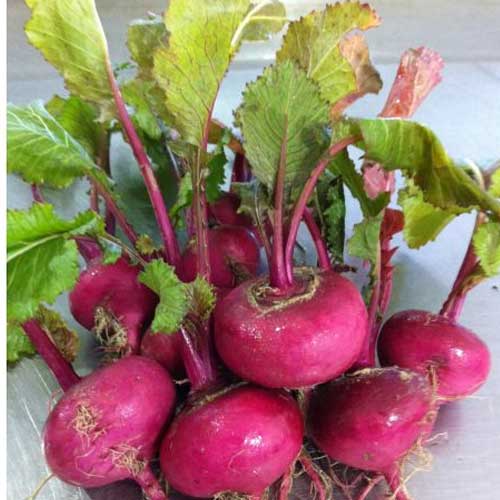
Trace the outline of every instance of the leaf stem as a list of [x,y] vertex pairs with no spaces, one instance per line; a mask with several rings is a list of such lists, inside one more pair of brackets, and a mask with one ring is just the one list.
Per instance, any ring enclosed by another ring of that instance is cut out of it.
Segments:
[[40,203],[44,203],[44,198],[38,185],[36,184],[31,184],[31,189],[32,195],[34,202]]
[[322,237],[321,232],[309,208],[305,207],[303,219],[308,229],[315,246],[317,254],[319,268],[323,270],[331,270],[332,268],[331,262],[328,254],[328,250],[326,245]]
[[49,338],[45,331],[42,329],[37,320],[32,319],[23,323],[22,328],[33,344],[38,353],[43,359],[63,390],[66,391],[78,382],[80,378],[75,372],[70,364],[64,358],[53,342]]
[[121,123],[126,137],[131,147],[138,164],[150,197],[151,202],[164,244],[167,261],[174,266],[178,263],[180,256],[178,244],[174,230],[170,220],[166,206],[151,164],[128,113],[109,61],[108,60],[107,65],[108,78],[111,87],[119,117]]
[[125,244],[117,237],[109,234],[99,235],[98,238],[103,240],[108,241],[116,245],[120,248],[131,257],[139,262],[143,266],[147,265],[147,261],[136,251],[132,249]]
[[309,177],[296,203],[291,220],[289,233],[285,250],[285,261],[288,279],[292,281],[293,273],[293,250],[299,227],[302,218],[309,199],[313,192],[319,178],[335,155],[355,142],[359,138],[350,136],[331,146],[328,151],[327,155],[322,158],[314,168]]
[[[270,285],[281,290],[285,289],[292,283],[292,279],[288,277],[285,265],[284,254],[283,221],[283,209],[286,167],[287,145],[287,135],[285,134],[281,145],[280,158],[276,181],[274,201],[274,219],[273,230],[272,259],[270,263]],[[285,115],[285,130],[288,130],[288,117]]]
[[78,236],[73,239],[76,241],[78,249],[81,255],[85,260],[87,264],[93,260],[102,257],[102,252],[99,246],[93,238],[82,236]]

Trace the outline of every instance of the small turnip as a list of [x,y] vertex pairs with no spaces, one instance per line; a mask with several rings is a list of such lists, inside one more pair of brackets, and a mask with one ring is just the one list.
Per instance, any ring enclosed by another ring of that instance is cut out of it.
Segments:
[[245,379],[266,387],[300,388],[322,383],[339,376],[351,366],[358,356],[366,334],[367,324],[367,315],[365,306],[358,290],[349,280],[332,271],[320,271],[308,268],[300,268],[295,271],[294,285],[283,292],[270,286],[266,278],[253,279],[242,284],[218,303],[215,312],[215,340],[217,351],[226,365],[235,373]]
[[238,212],[241,202],[239,197],[236,193],[228,192],[221,195],[219,199],[209,204],[209,215],[218,225],[233,225],[245,227],[248,229],[253,229],[253,221],[249,215]]
[[[210,281],[214,286],[224,288],[233,288],[242,280],[256,274],[259,263],[260,254],[258,245],[255,239],[249,231],[242,226],[216,226],[208,231],[208,239],[211,274]],[[193,281],[197,274],[197,264],[196,245],[192,241],[183,252],[178,270],[179,278],[186,282]]]
[[259,495],[290,468],[299,454],[302,445],[303,423],[301,413],[293,398],[282,392],[250,386],[237,386],[203,396],[187,407],[174,419],[162,443],[160,457],[162,470],[169,484],[178,491],[186,495],[202,498],[211,497],[223,492],[231,492],[250,495]]
[[48,417],[43,433],[44,451],[47,463],[54,474],[67,483],[86,488],[102,486],[124,479],[133,479],[139,483],[150,500],[166,500],[165,495],[149,467],[149,462],[157,450],[158,441],[173,411],[175,403],[175,389],[167,372],[156,361],[133,355],[121,359],[94,372],[70,388],[61,398]]
[[74,318],[84,327],[95,332],[104,347],[105,352],[112,356],[120,356],[132,353],[138,353],[142,334],[152,317],[157,303],[157,296],[148,288],[139,282],[138,277],[141,270],[139,266],[132,265],[126,258],[122,257],[114,263],[109,265],[103,264],[101,260],[97,259],[89,263],[87,269],[82,272],[75,287],[69,296],[70,309]]
[[451,400],[466,397],[475,392],[487,379],[490,369],[490,354],[486,345],[476,334],[447,317],[420,310],[409,310],[395,314],[383,326],[378,343],[378,353],[382,366],[395,365],[426,375],[431,372],[435,378],[437,393],[440,399]]
[[182,379],[186,375],[182,359],[181,348],[182,340],[178,332],[169,335],[158,333],[153,333],[149,328],[144,335],[141,342],[141,355],[155,360],[168,370],[168,371],[174,379]]

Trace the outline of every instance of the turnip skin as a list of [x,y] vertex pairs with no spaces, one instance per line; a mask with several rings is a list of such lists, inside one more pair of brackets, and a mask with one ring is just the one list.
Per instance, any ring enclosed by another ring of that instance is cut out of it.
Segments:
[[238,212],[241,202],[241,200],[236,193],[228,192],[222,195],[219,199],[209,204],[209,214],[218,224],[225,225],[230,225],[243,226],[250,230],[254,227],[251,217],[247,214]]
[[396,314],[389,319],[382,328],[378,343],[378,353],[382,366],[395,365],[423,374],[429,374],[429,369],[433,369],[437,384],[437,395],[446,401],[465,397],[475,392],[487,379],[491,367],[490,353],[487,346],[476,334],[447,317],[420,310],[408,310]]
[[[208,231],[208,235],[211,275],[211,283],[217,287],[226,288],[232,288],[236,286],[242,276],[238,276],[238,271],[244,275],[255,276],[259,264],[260,256],[259,248],[255,239],[248,230],[240,226],[227,226],[216,226]],[[197,277],[197,262],[196,248],[195,244],[189,244],[182,255],[178,271],[179,278],[185,282],[191,282]]]
[[[104,265],[99,259],[89,263],[87,269],[82,272],[75,287],[69,296],[70,309],[73,316],[80,324],[89,330],[95,329],[96,323],[96,316],[101,308],[105,315],[112,317],[124,328],[124,338],[116,342],[112,348],[116,350],[118,355],[138,353],[140,346],[140,339],[145,328],[152,318],[157,302],[157,296],[147,287],[139,282],[138,276],[141,271],[141,267],[130,264],[126,258],[122,257],[112,264]],[[102,340],[106,345],[106,338]]]
[[381,369],[365,369],[315,389],[311,398],[308,415],[308,426],[310,435],[317,446],[334,460],[359,469],[387,473],[393,469],[395,463],[406,455],[420,437],[426,437],[432,427],[435,414],[433,389],[426,377],[410,371],[393,367]]
[[175,379],[182,379],[186,375],[182,358],[181,348],[182,340],[178,331],[172,334],[153,333],[149,328],[142,338],[141,345],[141,355],[155,360],[163,366],[171,375]]
[[314,289],[309,295],[295,296],[288,303],[277,301],[270,307],[259,306],[253,297],[252,290],[266,283],[263,279],[250,280],[242,284],[218,303],[215,312],[215,341],[217,350],[224,363],[240,377],[266,387],[300,388],[322,383],[339,376],[353,364],[359,353],[367,331],[367,313],[362,298],[355,286],[347,279],[332,271],[319,272],[307,268],[295,276],[298,283],[304,275]]
[[296,402],[285,393],[252,386],[239,386],[208,397],[192,406],[185,408],[173,421],[161,445],[160,461],[162,470],[169,484],[183,494],[195,497],[211,497],[219,493],[228,491],[257,496],[286,472],[300,452],[303,434],[303,419]]
[[[43,431],[44,452],[47,463],[54,474],[65,482],[85,488],[102,486],[125,478],[141,479],[135,476],[132,468],[143,462],[148,463],[157,449],[158,441],[173,412],[175,404],[175,388],[167,372],[156,361],[133,355],[121,359],[96,371],[84,378],[65,393],[49,415]],[[131,462],[131,469],[119,464],[127,458],[133,458],[135,454],[137,460]]]

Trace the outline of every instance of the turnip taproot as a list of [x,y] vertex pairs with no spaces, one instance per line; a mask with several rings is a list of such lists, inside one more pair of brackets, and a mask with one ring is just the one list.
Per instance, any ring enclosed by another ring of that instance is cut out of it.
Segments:
[[490,353],[484,342],[471,331],[447,317],[420,310],[409,310],[395,314],[383,326],[378,343],[378,353],[380,361],[383,366],[395,365],[424,374],[432,373],[436,378],[438,396],[445,400],[461,398],[473,394],[486,380],[490,370]]
[[284,393],[251,386],[237,386],[206,395],[197,400],[195,404],[188,406],[175,418],[161,445],[161,468],[168,482],[177,490],[189,496],[206,498],[227,491],[250,495],[259,495],[290,468],[301,450],[303,431],[302,416],[293,398]]
[[100,259],[90,262],[87,268],[80,275],[78,282],[69,296],[70,308],[75,319],[84,327],[95,332],[104,347],[106,353],[113,356],[118,356],[139,352],[141,336],[152,317],[157,303],[157,297],[151,290],[137,280],[141,270],[139,266],[132,265],[126,258],[122,257],[114,263],[109,265],[104,265]]
[[175,403],[175,389],[167,372],[155,361],[142,357],[131,355],[98,370],[71,387],[61,398],[48,417],[43,433],[44,451],[47,462],[53,473],[63,481],[86,488],[101,486],[120,480],[130,478],[138,482],[151,500],[167,499],[149,467],[149,462],[157,450],[158,441],[173,411]]
[[[248,230],[240,226],[218,226],[208,230],[208,238],[210,266],[210,280],[213,285],[224,288],[232,288],[244,279],[255,275],[259,264],[259,248],[255,239]],[[196,246],[193,241],[186,248],[182,255],[178,269],[178,275],[184,282],[190,282],[194,280],[197,274],[197,259]]]
[[226,365],[243,378],[267,387],[280,387],[297,388],[315,385],[337,377],[350,367],[357,357],[366,334],[367,312],[359,292],[349,280],[332,271],[321,272],[310,268],[298,268],[295,272],[295,285],[282,294],[270,288],[265,278],[247,281],[231,292],[217,305],[215,312],[215,340],[217,351]]
[[181,349],[182,340],[179,331],[173,334],[167,335],[159,333],[153,333],[149,328],[142,338],[140,353],[142,355],[155,360],[168,370],[171,375],[174,379],[180,379],[186,376],[182,358]]
[[[317,446],[334,460],[359,469],[382,473],[393,483],[398,464],[419,440],[427,436],[432,427],[435,415],[433,388],[426,377],[410,371],[392,367],[380,369],[365,369],[317,388],[313,392],[310,402],[308,416],[308,426],[310,435]],[[398,498],[405,498],[400,491]]]

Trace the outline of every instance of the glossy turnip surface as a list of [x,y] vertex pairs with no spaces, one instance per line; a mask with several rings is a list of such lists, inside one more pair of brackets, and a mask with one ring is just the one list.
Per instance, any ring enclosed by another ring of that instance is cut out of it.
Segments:
[[315,389],[311,398],[308,417],[308,427],[312,438],[318,447],[334,460],[359,469],[385,472],[412,447],[419,437],[428,434],[434,416],[432,388],[426,378],[419,374],[396,368],[365,369]]
[[195,497],[210,497],[221,492],[236,492],[241,494],[258,495],[287,471],[301,449],[303,433],[303,419],[296,402],[285,393],[251,386],[239,386],[208,397],[193,406],[185,408],[173,421],[162,443],[160,457],[162,470],[169,484],[183,494]]
[[97,487],[127,478],[139,477],[145,464],[152,458],[157,449],[159,438],[174,409],[175,401],[175,389],[167,371],[156,362],[146,358],[132,355],[121,359],[94,372],[68,390],[50,413],[43,432],[44,451],[47,463],[54,474],[64,481],[82,487]]
[[144,335],[141,342],[141,355],[155,360],[168,370],[172,377],[176,379],[180,379],[185,377],[185,371],[181,351],[182,339],[178,332],[171,334],[154,333],[149,329]]
[[485,343],[473,332],[446,317],[419,310],[411,310],[398,313],[391,317],[382,328],[378,343],[378,353],[382,366],[396,365],[424,374],[429,374],[429,368],[435,369],[438,396],[445,399],[453,399],[468,396],[477,390],[487,379],[490,369],[490,353]]
[[[211,275],[211,283],[217,287],[226,288],[231,288],[235,286],[246,277],[255,275],[259,264],[260,254],[257,242],[247,229],[239,226],[217,226],[209,230],[208,235]],[[185,282],[191,282],[197,277],[196,246],[192,241],[183,253],[178,270],[178,277]]]
[[106,348],[113,349],[119,354],[138,353],[140,345],[140,340],[142,333],[152,317],[157,303],[157,296],[147,287],[139,282],[138,276],[141,271],[140,267],[132,265],[123,257],[112,264],[106,266],[99,260],[90,263],[87,268],[81,274],[75,287],[69,296],[70,309],[73,316],[81,325],[90,330],[96,327]]
[[318,272],[308,268],[297,269],[295,278],[296,288],[293,294],[273,300],[268,294],[265,279],[256,279],[245,282],[219,302],[215,311],[215,339],[217,351],[226,365],[239,376],[263,386],[295,388],[310,386],[335,378],[349,368],[357,358],[367,331],[367,313],[362,298],[355,286],[347,279],[332,271]]

